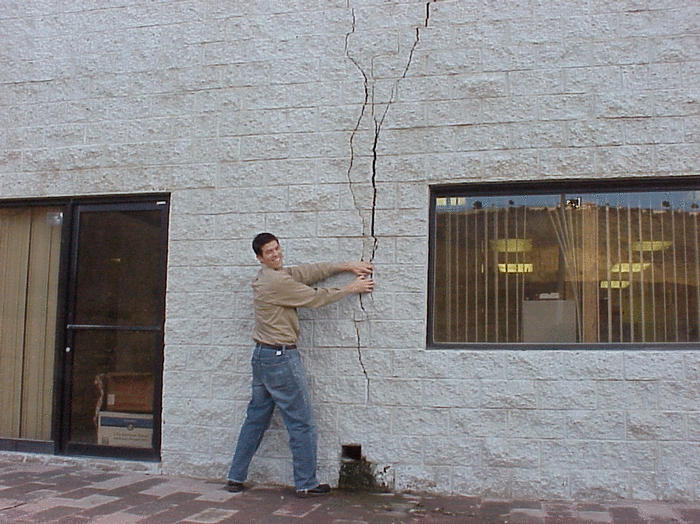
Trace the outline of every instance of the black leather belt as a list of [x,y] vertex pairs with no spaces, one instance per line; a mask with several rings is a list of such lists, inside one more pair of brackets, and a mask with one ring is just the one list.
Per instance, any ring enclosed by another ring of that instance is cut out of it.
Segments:
[[293,349],[297,349],[297,348],[296,344],[284,345],[275,345],[257,342],[258,345],[262,347],[277,350]]

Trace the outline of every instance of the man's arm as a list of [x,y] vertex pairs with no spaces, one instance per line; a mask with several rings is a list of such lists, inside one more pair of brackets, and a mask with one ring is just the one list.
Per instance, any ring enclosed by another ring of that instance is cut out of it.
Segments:
[[367,293],[372,291],[374,287],[374,281],[363,276],[359,276],[352,282],[341,288],[313,288],[292,278],[289,274],[279,273],[259,298],[273,304],[288,307],[305,307],[314,308],[335,302],[350,294],[357,293]]
[[284,268],[292,277],[295,280],[304,284],[309,285],[341,272],[351,272],[359,276],[367,276],[371,274],[373,268],[371,263],[363,261],[349,261],[338,263],[325,263],[305,264]]

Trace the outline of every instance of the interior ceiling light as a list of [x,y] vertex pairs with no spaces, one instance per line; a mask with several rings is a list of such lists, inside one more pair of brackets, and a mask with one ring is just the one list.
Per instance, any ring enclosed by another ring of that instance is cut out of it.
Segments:
[[664,250],[672,246],[672,241],[636,241],[638,242],[633,242],[631,246],[633,251],[659,251]]
[[648,268],[652,263],[618,263],[620,264],[615,264],[611,267],[610,272],[616,273],[629,272],[640,272],[643,270]]
[[621,281],[600,281],[600,287],[604,289],[623,289],[629,287],[630,281],[625,280]]
[[499,263],[498,268],[499,272],[504,273],[533,273],[533,264],[529,263],[509,263],[507,264],[503,263]]
[[517,252],[527,252],[532,250],[532,239],[526,238],[506,238],[502,239],[490,240],[491,249],[500,252],[516,253]]

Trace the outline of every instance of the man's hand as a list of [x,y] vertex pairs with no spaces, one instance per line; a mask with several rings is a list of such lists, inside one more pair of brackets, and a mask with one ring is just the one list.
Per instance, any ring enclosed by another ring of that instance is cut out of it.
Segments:
[[356,262],[353,261],[349,262],[344,262],[344,270],[351,272],[359,276],[366,276],[371,274],[373,270],[373,267],[371,263],[364,261],[358,261]]
[[352,293],[357,293],[361,294],[366,293],[371,293],[374,288],[374,282],[372,279],[368,279],[363,276],[358,276],[353,282],[347,285],[347,289]]

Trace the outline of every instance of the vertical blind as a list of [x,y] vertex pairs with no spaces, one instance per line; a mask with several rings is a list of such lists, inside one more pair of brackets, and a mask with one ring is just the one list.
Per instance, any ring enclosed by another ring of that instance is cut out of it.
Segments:
[[61,212],[59,208],[23,208],[0,209],[0,437],[50,440],[51,434],[57,295],[61,230],[60,226]]
[[436,199],[433,262],[432,332],[434,342],[537,342],[646,343],[698,342],[700,319],[700,250],[698,236],[698,199],[695,191],[494,196],[473,198],[459,195]]

